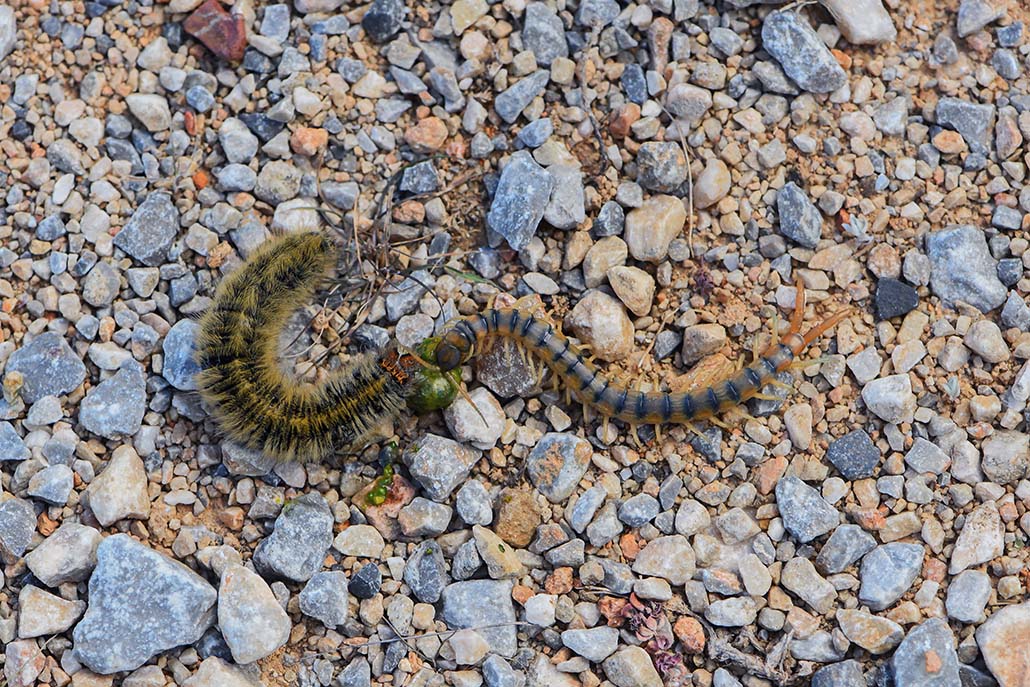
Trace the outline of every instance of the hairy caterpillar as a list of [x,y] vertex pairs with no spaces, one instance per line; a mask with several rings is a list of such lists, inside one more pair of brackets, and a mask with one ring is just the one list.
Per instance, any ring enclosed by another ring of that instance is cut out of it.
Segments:
[[804,334],[800,332],[805,306],[804,289],[799,282],[790,329],[781,342],[776,339],[777,331],[773,330],[774,339],[749,365],[741,367],[730,377],[698,390],[677,393],[636,391],[611,381],[586,360],[582,351],[547,321],[515,309],[491,309],[457,322],[442,338],[435,351],[436,364],[444,371],[456,368],[473,356],[477,346],[492,337],[506,338],[514,341],[542,360],[580,401],[600,414],[606,420],[614,418],[632,425],[671,423],[689,425],[696,420],[708,420],[720,425],[716,415],[749,399],[766,397],[760,390],[768,384],[780,384],[775,375],[797,364],[795,358],[819,337],[842,320],[849,313],[847,309],[837,312]]
[[317,384],[301,382],[280,368],[278,338],[289,316],[307,301],[335,264],[337,250],[331,239],[318,231],[284,235],[266,242],[239,268],[220,283],[211,306],[200,322],[197,359],[202,370],[197,377],[200,394],[210,404],[219,427],[233,441],[283,461],[309,461],[321,458],[334,448],[351,449],[361,448],[381,421],[397,416],[409,402],[420,411],[448,404],[451,399],[425,398],[425,389],[438,389],[440,373],[416,355],[400,351],[396,345],[362,355]]

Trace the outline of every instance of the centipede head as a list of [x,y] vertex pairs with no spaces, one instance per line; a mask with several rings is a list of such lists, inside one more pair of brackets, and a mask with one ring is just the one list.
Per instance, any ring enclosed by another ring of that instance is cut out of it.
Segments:
[[410,392],[407,398],[408,406],[419,415],[448,407],[460,391],[460,369],[442,370],[434,361],[436,349],[440,340],[434,336],[422,342],[412,350],[407,350],[401,354],[407,364],[412,366],[412,378],[409,384]]
[[434,354],[435,363],[443,372],[453,370],[463,364],[471,355],[472,351],[471,343],[458,329],[451,329],[436,343]]

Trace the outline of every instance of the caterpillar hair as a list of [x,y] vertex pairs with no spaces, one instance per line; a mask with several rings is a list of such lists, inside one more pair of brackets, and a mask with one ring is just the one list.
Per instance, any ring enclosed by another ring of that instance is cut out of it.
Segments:
[[848,309],[837,312],[804,334],[800,332],[805,306],[804,288],[799,284],[789,333],[780,342],[774,337],[770,345],[747,366],[742,367],[731,376],[704,388],[678,393],[636,391],[611,381],[599,372],[570,340],[547,321],[515,309],[491,309],[459,321],[444,335],[435,352],[437,365],[443,370],[455,368],[469,359],[481,344],[493,336],[512,340],[543,361],[578,399],[606,419],[615,418],[633,425],[673,423],[684,424],[696,430],[691,423],[697,420],[709,420],[720,425],[716,415],[751,398],[771,398],[760,392],[768,384],[778,384],[777,374],[798,364],[795,358],[820,336],[848,315]]
[[319,231],[284,235],[267,241],[240,267],[222,281],[216,292],[213,303],[200,322],[197,359],[202,370],[196,379],[203,399],[212,407],[214,417],[222,432],[231,440],[281,461],[312,461],[322,458],[334,448],[346,450],[363,447],[378,424],[399,414],[417,384],[425,363],[391,345],[383,350],[362,355],[317,384],[304,383],[282,369],[279,358],[279,336],[290,315],[307,302],[335,264],[337,251],[332,241]]

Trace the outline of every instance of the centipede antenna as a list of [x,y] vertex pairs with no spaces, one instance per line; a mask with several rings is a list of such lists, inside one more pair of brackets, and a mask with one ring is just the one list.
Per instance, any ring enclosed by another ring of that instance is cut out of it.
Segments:
[[452,378],[450,383],[451,383],[459,394],[469,403],[483,422],[484,426],[488,426],[489,424],[487,420],[469,394],[463,387],[462,385],[455,383]]
[[805,334],[802,340],[801,349],[805,348],[827,331],[839,323],[851,313],[852,308],[844,308],[834,313],[827,319],[807,332]]
[[803,322],[806,299],[804,286],[800,276],[795,283],[796,294],[795,297],[795,306],[791,316],[790,327],[790,333],[799,333]]

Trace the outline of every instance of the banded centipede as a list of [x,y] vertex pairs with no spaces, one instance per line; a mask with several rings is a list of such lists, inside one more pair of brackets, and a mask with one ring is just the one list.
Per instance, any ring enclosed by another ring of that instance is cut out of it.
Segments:
[[229,439],[282,461],[312,461],[323,457],[333,449],[349,450],[363,447],[383,420],[397,416],[426,383],[429,368],[412,354],[399,351],[396,345],[362,355],[317,384],[303,383],[284,371],[280,365],[278,339],[289,316],[306,302],[334,265],[337,253],[334,243],[320,231],[284,235],[266,242],[237,270],[221,281],[210,308],[201,320],[197,357],[201,370],[196,380],[201,394],[211,407],[218,426]]
[[800,353],[845,317],[849,310],[840,310],[802,335],[801,329],[805,306],[804,287],[799,283],[789,331],[780,341],[775,338],[749,365],[743,366],[732,376],[702,389],[675,393],[637,391],[611,381],[588,361],[581,350],[549,322],[516,309],[492,309],[461,319],[445,333],[435,351],[436,364],[444,371],[458,367],[474,355],[478,346],[491,337],[507,338],[522,346],[548,366],[578,400],[607,420],[613,418],[634,426],[642,424],[684,424],[693,428],[693,421],[716,420],[717,415],[752,398],[762,396],[761,389],[769,383],[777,384],[776,375],[792,366]]

